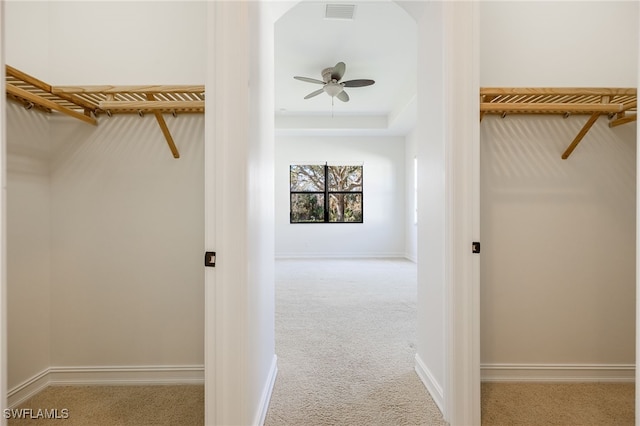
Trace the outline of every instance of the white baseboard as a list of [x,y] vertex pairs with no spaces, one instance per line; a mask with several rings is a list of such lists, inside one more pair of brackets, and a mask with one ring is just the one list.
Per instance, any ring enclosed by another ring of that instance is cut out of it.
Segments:
[[415,359],[415,370],[421,380],[427,389],[440,411],[444,413],[444,395],[442,386],[438,382],[417,353]]
[[370,259],[387,259],[406,258],[405,253],[347,253],[343,254],[329,253],[279,253],[275,255],[275,259],[279,260],[296,259]]
[[403,257],[408,260],[412,262],[417,264],[418,262],[417,257],[412,256],[408,254],[405,254]]
[[49,384],[54,385],[115,385],[186,384],[204,384],[204,366],[200,365],[182,366],[169,366],[105,366],[73,367],[49,367]]
[[274,355],[265,386],[264,386],[257,412],[253,424],[257,426],[261,426],[264,424],[268,410],[270,401],[278,370],[277,367],[277,357],[278,356]]
[[49,386],[76,385],[156,385],[179,384],[204,384],[204,365],[188,365],[186,366],[92,366],[70,367],[50,367],[46,369],[12,389],[8,393],[8,406],[12,408]]
[[33,376],[27,380],[7,392],[7,404],[9,408],[14,408],[18,405],[46,388],[49,384],[48,373],[49,375],[49,369],[47,368]]
[[635,365],[631,364],[481,364],[481,381],[486,382],[635,382]]

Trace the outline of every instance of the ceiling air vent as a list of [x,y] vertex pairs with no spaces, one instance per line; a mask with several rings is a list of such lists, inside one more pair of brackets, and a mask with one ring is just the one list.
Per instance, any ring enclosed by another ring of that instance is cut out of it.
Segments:
[[326,6],[325,19],[333,19],[352,20],[354,19],[355,5],[345,4],[327,4]]

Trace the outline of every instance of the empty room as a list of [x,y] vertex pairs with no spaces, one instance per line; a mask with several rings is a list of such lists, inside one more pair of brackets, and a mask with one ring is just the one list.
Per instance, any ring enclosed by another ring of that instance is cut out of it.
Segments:
[[[266,424],[417,424],[441,421],[441,415],[414,371],[416,312],[416,291],[415,148],[407,145],[407,135],[412,131],[416,112],[417,35],[415,21],[407,11],[393,2],[334,4],[323,2],[301,2],[286,12],[275,24],[275,109],[276,116],[275,165],[276,347],[279,368]],[[331,92],[332,83],[338,92]]]

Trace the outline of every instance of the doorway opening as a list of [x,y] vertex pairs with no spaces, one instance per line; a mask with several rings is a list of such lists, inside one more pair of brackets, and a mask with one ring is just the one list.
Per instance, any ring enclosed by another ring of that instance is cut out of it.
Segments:
[[[333,321],[342,322],[351,335],[341,337],[350,345],[362,338],[364,331],[347,326],[361,323],[364,319],[350,319],[352,314],[370,315],[368,326],[384,334],[394,329],[394,318],[377,318],[368,299],[379,303],[386,298],[391,306],[381,306],[380,313],[400,314],[402,305],[410,319],[401,335],[390,336],[402,340],[385,346],[387,352],[407,350],[404,356],[405,373],[393,379],[385,378],[391,390],[394,382],[409,381],[418,396],[431,399],[414,370],[416,314],[416,296],[417,226],[414,219],[414,159],[417,154],[417,139],[411,135],[415,122],[417,103],[417,32],[415,19],[394,2],[355,2],[349,18],[337,19],[328,18],[326,4],[317,2],[299,2],[275,23],[275,97],[276,119],[275,156],[276,349],[282,381],[277,383],[273,398],[281,396],[278,386],[287,377],[301,390],[296,395],[303,398],[311,389],[304,390],[303,374],[297,375],[285,370],[291,361],[284,358],[291,338],[304,327],[310,327],[302,334],[318,347],[306,360],[311,364],[348,363],[363,375],[358,380],[343,376],[330,378],[346,399],[349,391],[364,390],[366,376],[373,379],[370,384],[381,387],[377,395],[384,395],[379,375],[389,374],[381,360],[388,359],[379,351],[373,353],[367,345],[348,346],[321,336],[342,336],[340,327],[332,328]],[[299,164],[359,164],[362,168],[362,223],[291,223],[291,166]],[[346,65],[344,80],[370,78],[376,83],[368,87],[348,88],[349,102],[332,99],[324,93],[304,99],[317,86],[295,80],[294,75],[322,80],[322,70],[339,62]],[[291,319],[306,308],[334,313],[324,320],[305,326]],[[354,349],[341,358],[331,346]],[[266,420],[278,415],[280,404],[272,399],[273,410]],[[300,303],[295,292],[296,285],[310,304]],[[398,293],[383,285],[386,278],[390,287],[398,285]],[[363,303],[346,310],[349,301]],[[321,373],[317,368],[311,367],[310,373]],[[377,369],[370,357],[378,358]],[[300,355],[297,348],[289,356]]]

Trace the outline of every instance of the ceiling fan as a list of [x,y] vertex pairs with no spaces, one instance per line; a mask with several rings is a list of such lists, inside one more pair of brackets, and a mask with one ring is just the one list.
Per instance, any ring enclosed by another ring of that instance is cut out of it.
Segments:
[[349,102],[349,95],[344,90],[345,87],[363,87],[375,84],[374,80],[366,79],[361,79],[344,81],[340,82],[345,72],[346,66],[343,62],[339,62],[333,67],[325,68],[321,73],[323,80],[320,80],[306,77],[294,76],[294,79],[311,83],[324,85],[323,87],[305,96],[304,99],[308,99],[318,95],[324,92],[333,98],[333,96],[344,102]]

